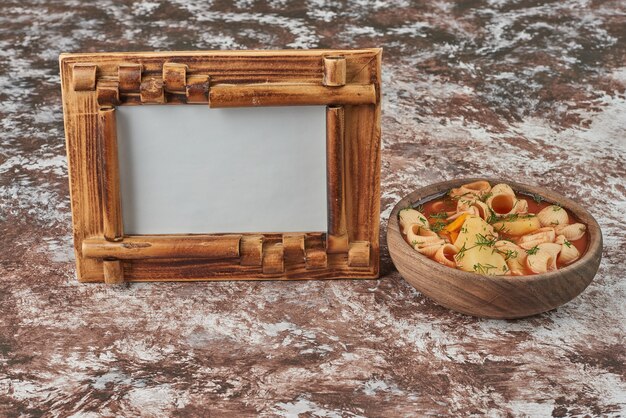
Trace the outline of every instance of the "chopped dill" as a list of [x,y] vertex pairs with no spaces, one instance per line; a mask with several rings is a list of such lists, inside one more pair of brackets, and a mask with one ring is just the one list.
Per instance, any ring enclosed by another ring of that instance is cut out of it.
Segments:
[[528,255],[534,255],[538,252],[539,248],[538,246],[535,246],[527,250],[526,251]]
[[430,215],[429,217],[431,218],[440,219],[446,219],[448,218],[448,214],[444,211],[444,212],[435,213]]
[[570,248],[571,248],[572,244],[569,240],[565,240],[563,244],[567,247]]
[[505,229],[505,225],[503,222],[502,225],[499,227],[498,228],[494,227],[494,232],[497,232],[495,233],[499,234]]
[[497,267],[490,264],[486,264],[484,265],[480,263],[478,263],[473,266],[473,270],[481,274],[487,275],[489,271],[489,270],[494,269]]
[[446,225],[446,223],[441,221],[435,221],[430,227],[431,231],[436,232],[436,233],[441,231]]
[[558,211],[562,210],[562,207],[558,205],[554,204],[556,205],[552,205],[552,208],[554,212],[558,212]]
[[455,257],[457,260],[461,260],[465,255],[465,253],[467,250],[465,243],[463,245]]
[[491,192],[487,192],[480,196],[479,200],[483,202],[485,202],[494,194]]
[[508,214],[498,219],[505,222],[510,222],[518,220],[520,217],[520,215],[516,213],[512,214]]
[[498,221],[499,219],[495,212],[490,208],[489,209],[490,214],[489,216],[486,220],[487,223],[492,224]]
[[543,200],[543,198],[537,194],[532,194],[532,199],[538,204],[540,204]]
[[517,258],[519,254],[518,255],[518,251],[514,250],[507,250],[503,252],[502,251],[498,251],[505,256],[505,261],[507,261],[512,258]]
[[481,249],[485,247],[493,247],[497,241],[497,237],[491,236],[492,235],[487,236],[480,234],[476,234],[476,246],[480,247]]

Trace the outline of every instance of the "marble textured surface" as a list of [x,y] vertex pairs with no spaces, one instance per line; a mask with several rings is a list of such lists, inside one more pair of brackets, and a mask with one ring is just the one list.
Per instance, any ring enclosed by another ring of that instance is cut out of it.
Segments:
[[[3,0],[0,9],[0,416],[294,416],[323,417],[457,415],[515,416],[616,416],[626,414],[625,324],[626,320],[626,230],[623,225],[626,208],[626,4],[619,1],[564,0],[556,2],[502,0],[449,2],[281,0],[223,2],[190,0],[100,2]],[[597,278],[580,297],[555,311],[518,321],[480,320],[445,310],[416,292],[395,272],[383,243],[382,276],[378,281],[265,282],[257,283],[134,284],[124,289],[76,283],[71,249],[70,214],[57,59],[59,52],[82,51],[353,47],[384,46],[384,86],[381,230],[394,203],[407,193],[429,183],[473,174],[496,175],[550,187],[580,201],[596,215],[605,235],[604,257]]]

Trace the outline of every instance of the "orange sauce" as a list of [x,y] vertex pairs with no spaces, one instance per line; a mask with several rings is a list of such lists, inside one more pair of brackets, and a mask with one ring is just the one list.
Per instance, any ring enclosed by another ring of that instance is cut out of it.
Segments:
[[[452,221],[446,221],[446,217],[456,213],[457,201],[447,195],[423,203],[418,209],[428,220],[432,227],[434,225],[440,227],[447,225]],[[543,209],[554,203],[538,199],[536,201],[532,196],[516,193],[516,198],[526,200],[528,207],[528,214],[537,214]],[[582,238],[570,242],[577,248],[582,258],[588,247],[588,233],[585,233]],[[449,241],[454,242],[455,236],[442,230],[439,233],[448,237]],[[571,212],[567,211],[571,223],[580,222]],[[511,239],[514,238],[500,232],[500,239]],[[531,275],[535,274],[526,267],[525,274]],[[454,261],[453,256],[445,254],[447,259]],[[557,263],[557,269],[563,267],[561,263]]]

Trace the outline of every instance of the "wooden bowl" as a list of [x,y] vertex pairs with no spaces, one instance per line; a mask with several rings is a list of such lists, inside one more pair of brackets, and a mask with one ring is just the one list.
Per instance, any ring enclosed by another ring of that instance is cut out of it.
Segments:
[[[445,307],[470,315],[489,318],[520,318],[551,310],[571,300],[582,292],[591,282],[599,267],[602,249],[602,235],[598,224],[588,211],[573,201],[549,190],[539,187],[520,184],[503,179],[485,179],[473,178],[441,182],[418,190],[408,195],[396,204],[389,218],[387,234],[387,241],[390,254],[395,266],[403,277],[420,292]],[[415,251],[405,240],[400,231],[398,219],[399,211],[411,205],[415,206],[438,197],[452,188],[478,180],[488,180],[490,184],[507,183],[517,192],[524,194],[535,194],[541,196],[545,201],[556,203],[565,208],[588,227],[588,249],[580,259],[570,265],[548,273],[524,276],[484,276],[447,267]]]

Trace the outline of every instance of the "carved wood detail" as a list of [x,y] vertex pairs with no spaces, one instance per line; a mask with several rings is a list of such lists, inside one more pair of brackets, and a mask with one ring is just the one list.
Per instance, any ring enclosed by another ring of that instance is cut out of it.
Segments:
[[[372,278],[378,276],[379,260],[380,85],[380,49],[334,51],[249,51],[65,54],[60,57],[61,73],[78,277],[83,282],[121,283],[125,281],[182,280],[349,278]],[[124,235],[119,187],[115,109],[119,105],[153,104],[199,104],[213,107],[293,105],[327,105],[328,230],[317,232],[257,234],[168,235],[136,236]]]

